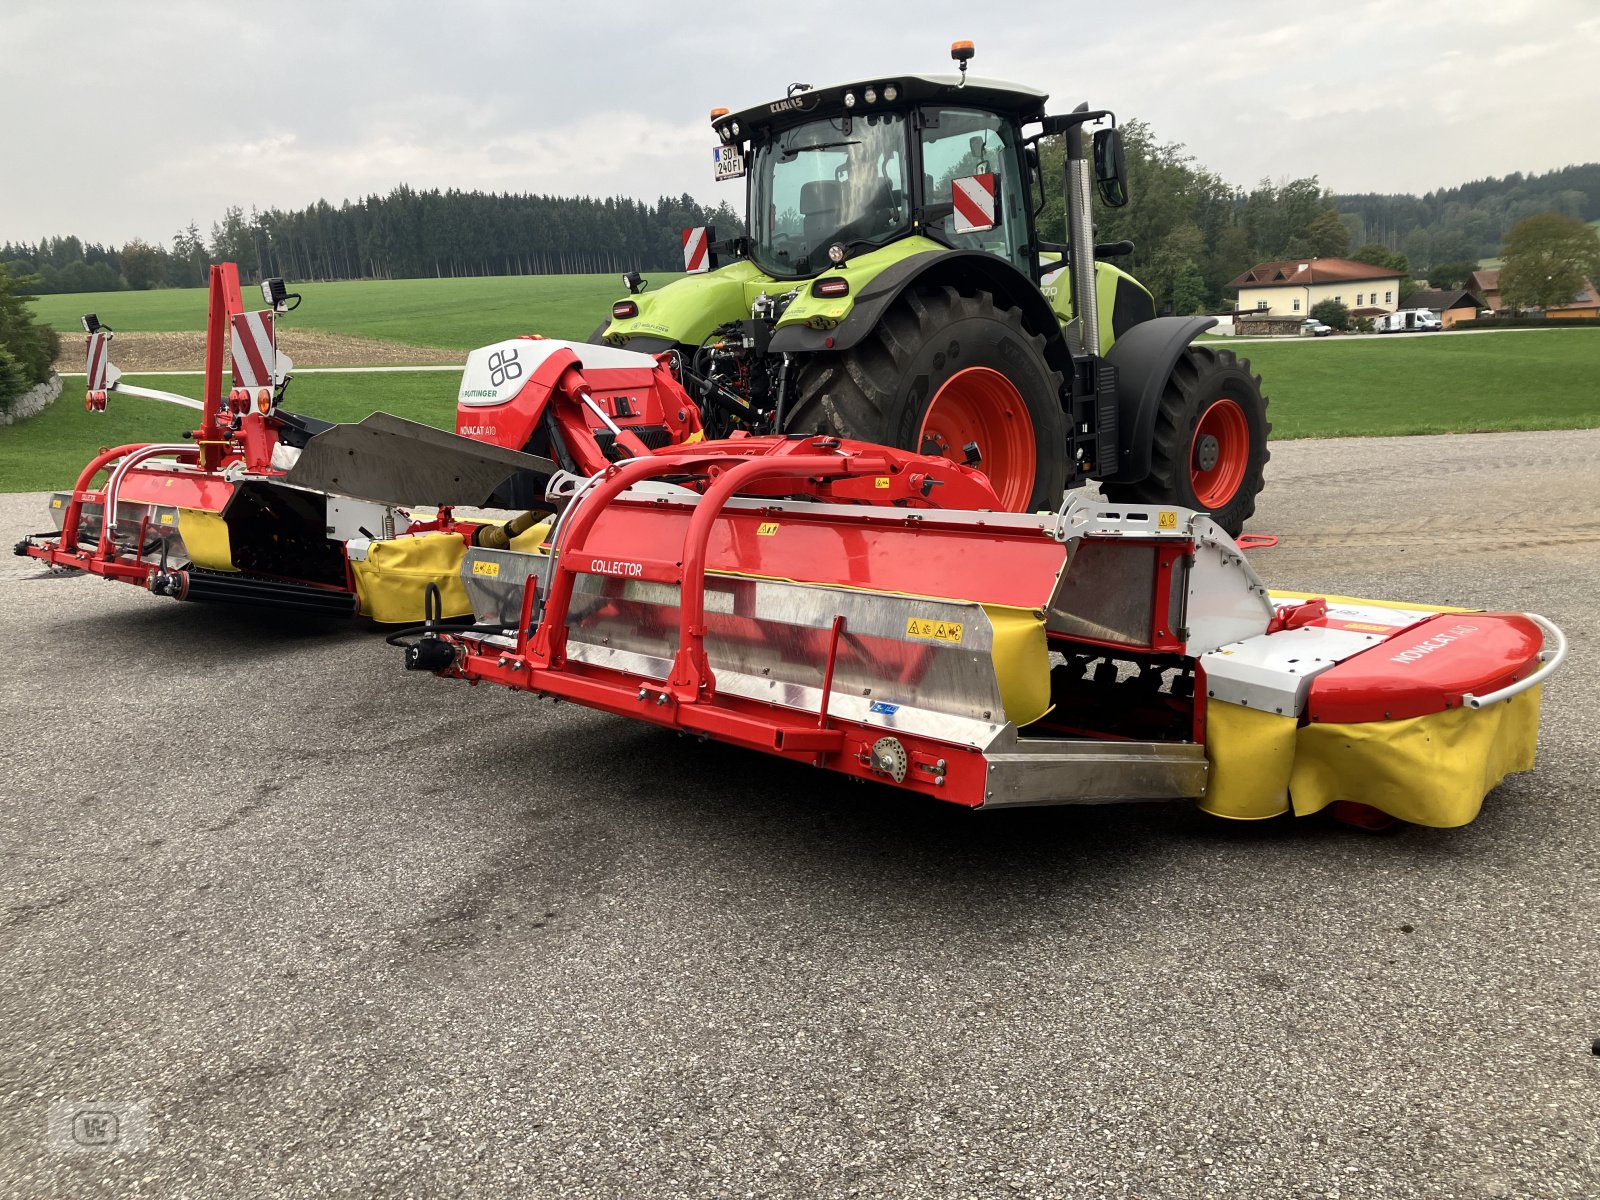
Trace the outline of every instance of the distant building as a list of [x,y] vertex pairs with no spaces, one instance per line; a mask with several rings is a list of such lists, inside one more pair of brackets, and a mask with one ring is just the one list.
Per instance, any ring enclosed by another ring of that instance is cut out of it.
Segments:
[[1237,312],[1278,318],[1307,317],[1313,307],[1326,300],[1340,301],[1353,315],[1376,316],[1399,309],[1398,286],[1403,272],[1344,258],[1293,259],[1259,264],[1232,280],[1226,287],[1238,290]]
[[1567,304],[1545,308],[1546,318],[1556,319],[1587,318],[1600,317],[1600,294],[1592,282],[1586,280],[1583,289]]
[[[1600,295],[1592,281],[1585,281],[1583,288],[1566,304],[1545,308],[1544,313],[1548,319],[1567,319],[1589,317],[1600,317]],[[1498,313],[1503,310],[1499,284],[1500,270],[1492,269],[1473,272],[1468,285],[1483,301],[1482,307]]]
[[1473,271],[1466,283],[1467,288],[1481,299],[1482,307],[1494,312],[1500,311],[1502,307],[1500,295],[1499,278],[1500,273],[1498,269]]
[[1452,328],[1458,321],[1475,319],[1482,305],[1478,297],[1466,290],[1424,289],[1409,294],[1402,300],[1402,309],[1427,309],[1438,315],[1444,328]]

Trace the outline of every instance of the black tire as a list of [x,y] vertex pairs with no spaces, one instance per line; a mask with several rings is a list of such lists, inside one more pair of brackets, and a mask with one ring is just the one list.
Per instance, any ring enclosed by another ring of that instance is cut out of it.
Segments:
[[[1115,502],[1148,504],[1169,503],[1209,513],[1231,536],[1239,536],[1246,520],[1254,513],[1256,498],[1264,484],[1264,468],[1271,455],[1266,445],[1271,426],[1266,418],[1267,400],[1260,391],[1260,377],[1252,374],[1248,360],[1238,359],[1231,350],[1192,345],[1178,359],[1164,389],[1153,435],[1151,469],[1147,477],[1130,485],[1107,481],[1102,487],[1107,498]],[[1216,442],[1215,430],[1237,429],[1231,444],[1207,446],[1196,436],[1211,413],[1207,434]],[[1237,483],[1229,487],[1230,473],[1213,475],[1217,463],[1232,463],[1239,469]],[[1242,421],[1225,408],[1230,402]]]
[[[1062,378],[1045,359],[1045,338],[1027,332],[1020,308],[998,308],[992,294],[980,291],[967,296],[948,286],[910,288],[887,311],[875,329],[848,351],[816,353],[802,366],[785,422],[785,432],[830,434],[914,451],[925,450],[919,439],[932,403],[955,374],[980,367],[1007,379],[1022,399],[1034,448],[1033,485],[1025,500],[1009,505],[1022,511],[1059,508],[1066,483],[1066,418],[1061,406]],[[926,448],[960,461],[963,447],[930,445]],[[1004,499],[1004,482],[992,480]]]

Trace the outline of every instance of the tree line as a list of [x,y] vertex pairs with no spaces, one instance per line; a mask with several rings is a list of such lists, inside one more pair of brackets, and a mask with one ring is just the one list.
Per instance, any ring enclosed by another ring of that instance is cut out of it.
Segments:
[[118,248],[85,242],[74,236],[0,245],[0,258],[22,290],[30,294],[203,286],[210,263],[236,261],[247,280],[276,275],[301,281],[585,273],[682,269],[681,229],[710,224],[722,238],[743,233],[742,219],[726,202],[712,209],[688,195],[659,198],[654,204],[625,197],[596,198],[415,189],[401,184],[385,196],[373,195],[335,207],[323,200],[301,210],[250,211],[231,206],[205,237],[193,221],[174,235],[170,246],[135,239]]
[[1585,222],[1600,219],[1600,163],[1586,163],[1536,175],[1513,174],[1502,178],[1488,178],[1416,196],[1407,194],[1348,194],[1335,198],[1355,243],[1376,242],[1405,255],[1413,270],[1432,273],[1438,266],[1499,255],[1511,229],[1529,218],[1551,212]]

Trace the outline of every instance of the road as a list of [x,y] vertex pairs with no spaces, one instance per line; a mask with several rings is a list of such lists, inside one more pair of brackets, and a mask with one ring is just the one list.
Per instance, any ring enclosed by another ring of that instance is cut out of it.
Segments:
[[[1414,338],[1431,338],[1445,334],[1451,337],[1483,335],[1540,333],[1563,328],[1560,322],[1552,322],[1549,326],[1476,329],[1457,329],[1437,331],[1404,331],[1386,334],[1358,335],[1332,335],[1322,338],[1295,335],[1281,336],[1234,336],[1227,339],[1230,344],[1257,344],[1261,343],[1280,344],[1339,344],[1344,345],[1365,344],[1372,338],[1383,341]],[[1593,326],[1573,326],[1572,328],[1593,329]]]
[[[713,1197],[1576,1198],[1600,1194],[1600,855],[1600,618],[1600,431],[1277,443],[1256,529],[1284,539],[1252,560],[1275,587],[1542,611],[1564,626],[1575,647],[1566,670],[1547,687],[1539,769],[1502,784],[1471,827],[1368,835],[1320,819],[1229,825],[1178,804],[967,814],[567,707],[401,673],[397,654],[368,629],[181,605],[108,583],[42,578],[22,559],[0,559],[6,669],[0,678],[6,764],[0,783],[0,1195]],[[47,1108],[52,1100],[148,1102],[153,1144],[141,1153],[51,1153],[43,1141]],[[42,524],[38,496],[0,496],[5,543]]]

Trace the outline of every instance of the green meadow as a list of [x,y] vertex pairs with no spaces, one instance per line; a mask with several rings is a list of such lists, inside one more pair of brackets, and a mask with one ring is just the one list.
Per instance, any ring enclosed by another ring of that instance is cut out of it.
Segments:
[[1262,376],[1275,438],[1400,435],[1600,427],[1600,327],[1388,338],[1373,336],[1298,340],[1291,344],[1258,343],[1237,345],[1236,350]]
[[[452,350],[467,350],[504,337],[528,333],[585,341],[619,298],[628,294],[618,275],[527,276],[290,284],[304,298],[301,306],[284,319],[287,326]],[[115,330],[164,332],[205,329],[208,293],[203,288],[40,296],[33,304],[34,317],[66,334],[79,332],[81,315],[92,312]],[[245,287],[245,307],[258,307],[259,295],[252,284]],[[647,276],[653,286],[662,286],[677,275],[655,274]]]

